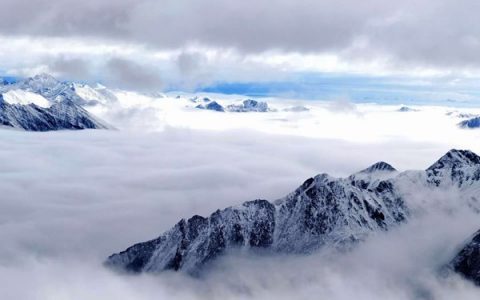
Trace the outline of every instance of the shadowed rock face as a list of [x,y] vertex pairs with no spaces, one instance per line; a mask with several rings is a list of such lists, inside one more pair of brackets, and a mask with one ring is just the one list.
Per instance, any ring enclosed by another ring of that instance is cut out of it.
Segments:
[[300,254],[309,253],[323,247],[343,247],[364,239],[373,232],[386,231],[408,220],[410,211],[405,202],[403,189],[414,181],[419,185],[431,190],[442,188],[447,184],[464,189],[465,193],[479,187],[480,158],[472,152],[452,150],[425,171],[411,171],[399,174],[390,164],[380,162],[346,178],[334,178],[326,174],[321,174],[307,180],[293,192],[285,197],[273,202],[258,200],[247,202],[241,205],[216,211],[207,218],[195,216],[187,220],[182,220],[171,229],[156,239],[135,245],[120,253],[111,255],[106,261],[106,265],[122,270],[137,272],[159,272],[165,270],[180,270],[195,274],[205,265],[213,259],[231,249],[266,249],[274,253],[291,253]]
[[480,286],[480,231],[478,231],[471,240],[463,248],[456,256],[451,263],[451,265],[454,271],[462,275],[467,279],[473,281],[476,285]]

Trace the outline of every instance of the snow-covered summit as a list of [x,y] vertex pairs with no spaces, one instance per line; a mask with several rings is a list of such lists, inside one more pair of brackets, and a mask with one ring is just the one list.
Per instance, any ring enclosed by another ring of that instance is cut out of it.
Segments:
[[460,187],[461,186],[467,185],[480,180],[480,157],[471,151],[465,150],[460,150],[452,149],[426,170],[429,182],[436,184],[437,186],[454,184]]
[[387,163],[386,162],[380,161],[365,169],[359,172],[362,173],[372,173],[380,171],[383,172],[393,172],[397,170],[394,167]]

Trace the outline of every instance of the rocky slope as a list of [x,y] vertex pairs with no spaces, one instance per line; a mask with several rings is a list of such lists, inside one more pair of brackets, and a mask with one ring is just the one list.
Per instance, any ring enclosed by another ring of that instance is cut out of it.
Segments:
[[404,222],[409,218],[410,210],[407,204],[408,190],[415,190],[420,187],[430,191],[453,187],[465,194],[468,199],[476,201],[474,197],[480,186],[480,157],[469,151],[451,150],[425,171],[412,171],[399,173],[390,165],[384,162],[379,162],[364,170],[345,178],[335,178],[325,174],[321,174],[307,180],[292,193],[277,201],[257,200],[217,211],[208,217],[195,216],[187,220],[182,220],[171,229],[157,238],[147,242],[137,244],[119,253],[109,257],[106,264],[119,269],[137,272],[158,272],[170,269],[196,273],[211,260],[231,249],[237,248],[252,249],[266,249],[278,253],[309,253],[325,246],[342,247],[364,239],[373,232],[386,231]]

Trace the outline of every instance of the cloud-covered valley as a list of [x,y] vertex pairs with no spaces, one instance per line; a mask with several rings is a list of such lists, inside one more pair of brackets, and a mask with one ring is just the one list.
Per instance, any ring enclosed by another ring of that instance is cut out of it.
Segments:
[[[370,133],[375,137],[369,142],[360,142],[339,129],[336,139],[331,133],[324,136],[303,134],[312,127],[297,128],[299,135],[256,130],[248,125],[252,122],[267,122],[269,113],[231,114],[237,125],[216,130],[207,127],[223,123],[215,119],[203,129],[193,129],[188,126],[192,121],[183,115],[183,124],[161,126],[150,132],[131,130],[31,133],[12,130],[0,130],[0,152],[4,158],[0,171],[1,208],[0,221],[0,278],[4,283],[0,293],[1,298],[30,299],[152,299],[176,297],[180,299],[288,299],[293,297],[312,298],[348,299],[354,296],[360,299],[448,299],[454,296],[465,299],[479,297],[476,288],[455,276],[442,278],[437,270],[452,257],[457,247],[480,226],[477,216],[457,203],[454,196],[443,195],[442,205],[429,204],[421,216],[387,234],[379,233],[350,252],[335,254],[327,250],[310,256],[267,257],[242,253],[222,258],[201,279],[170,272],[158,275],[124,276],[104,268],[102,264],[107,256],[134,243],[156,237],[181,219],[195,214],[208,215],[217,209],[259,198],[274,200],[287,195],[310,176],[323,172],[336,176],[347,176],[379,160],[388,161],[400,170],[423,169],[454,146],[480,151],[476,131],[463,131],[454,125],[444,127],[459,133],[458,138],[450,140],[421,139],[428,134],[421,130],[412,132],[410,137],[384,134],[405,122]],[[325,109],[325,115],[352,125],[356,118],[368,118],[369,109],[360,116],[355,113]],[[202,116],[194,121],[213,119],[214,112],[197,110],[185,112]],[[328,129],[335,132],[335,121],[328,126],[317,127],[319,132]],[[408,118],[408,114],[393,112],[400,118]],[[419,194],[412,201],[421,201],[423,195]],[[378,106],[373,111],[386,109]],[[289,119],[280,123],[296,122]]]
[[1,0],[0,13],[0,300],[84,300],[223,299],[440,300],[480,298],[480,58],[479,0],[407,0],[401,1],[357,0]]

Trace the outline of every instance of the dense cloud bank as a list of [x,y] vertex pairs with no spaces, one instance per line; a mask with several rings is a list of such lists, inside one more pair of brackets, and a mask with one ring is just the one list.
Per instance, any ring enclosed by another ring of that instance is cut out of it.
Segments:
[[[374,96],[393,99],[399,96],[423,100],[435,98],[461,100],[465,98],[478,100],[476,93],[480,63],[477,54],[480,48],[477,14],[479,3],[473,0],[416,0],[396,1],[368,0],[360,2],[353,0],[298,0],[293,2],[288,0],[248,0],[244,1],[206,0],[202,1],[182,0],[99,0],[3,0],[0,15],[0,55],[2,75],[29,76],[39,72],[50,72],[64,79],[87,81],[100,81],[112,87],[149,91],[180,89],[192,91],[202,88],[216,89],[226,83],[251,85],[266,82],[269,94],[323,97],[327,93],[335,98],[346,93],[361,99]],[[268,86],[283,85],[279,91]],[[369,89],[364,85],[373,84]]]
[[220,48],[234,48],[244,52],[260,52],[275,49],[307,53],[336,52],[347,58],[362,60],[376,58],[380,52],[395,61],[410,62],[422,65],[469,67],[473,64],[478,66],[478,23],[475,13],[479,9],[477,1],[468,0],[456,1],[451,0],[438,2],[430,0],[393,2],[370,0],[360,3],[354,0],[320,1],[304,0],[292,2],[283,0],[275,1],[231,1],[215,0],[201,1],[178,0],[152,1],[146,0],[96,1],[90,0],[81,2],[69,0],[45,1],[7,0],[2,2],[0,23],[1,33],[8,35],[28,35],[36,37],[92,37],[106,41],[117,40],[142,44],[161,49],[177,49],[193,44],[197,44]]
[[304,257],[284,257],[246,256],[242,253],[228,256],[218,262],[199,280],[179,274],[166,273],[158,276],[122,276],[106,269],[101,265],[106,256],[133,243],[155,237],[180,219],[195,214],[206,215],[217,209],[257,198],[276,199],[290,192],[308,177],[321,172],[344,176],[359,170],[378,160],[390,161],[397,169],[425,168],[448,149],[450,145],[400,141],[372,144],[265,134],[242,130],[220,132],[168,129],[160,133],[146,134],[102,131],[58,132],[36,134],[7,130],[0,131],[0,152],[5,159],[0,167],[0,188],[2,192],[0,218],[0,279],[3,283],[0,292],[1,299],[155,299],[176,297],[180,299],[270,299],[313,298],[348,299],[354,296],[361,299],[448,299],[454,297],[465,299],[478,297],[478,290],[455,276],[446,278],[437,276],[437,269],[454,254],[456,245],[462,242],[480,225],[478,219],[447,196],[442,206],[433,205],[408,224],[392,232],[375,236],[351,252],[340,254],[324,252]]

